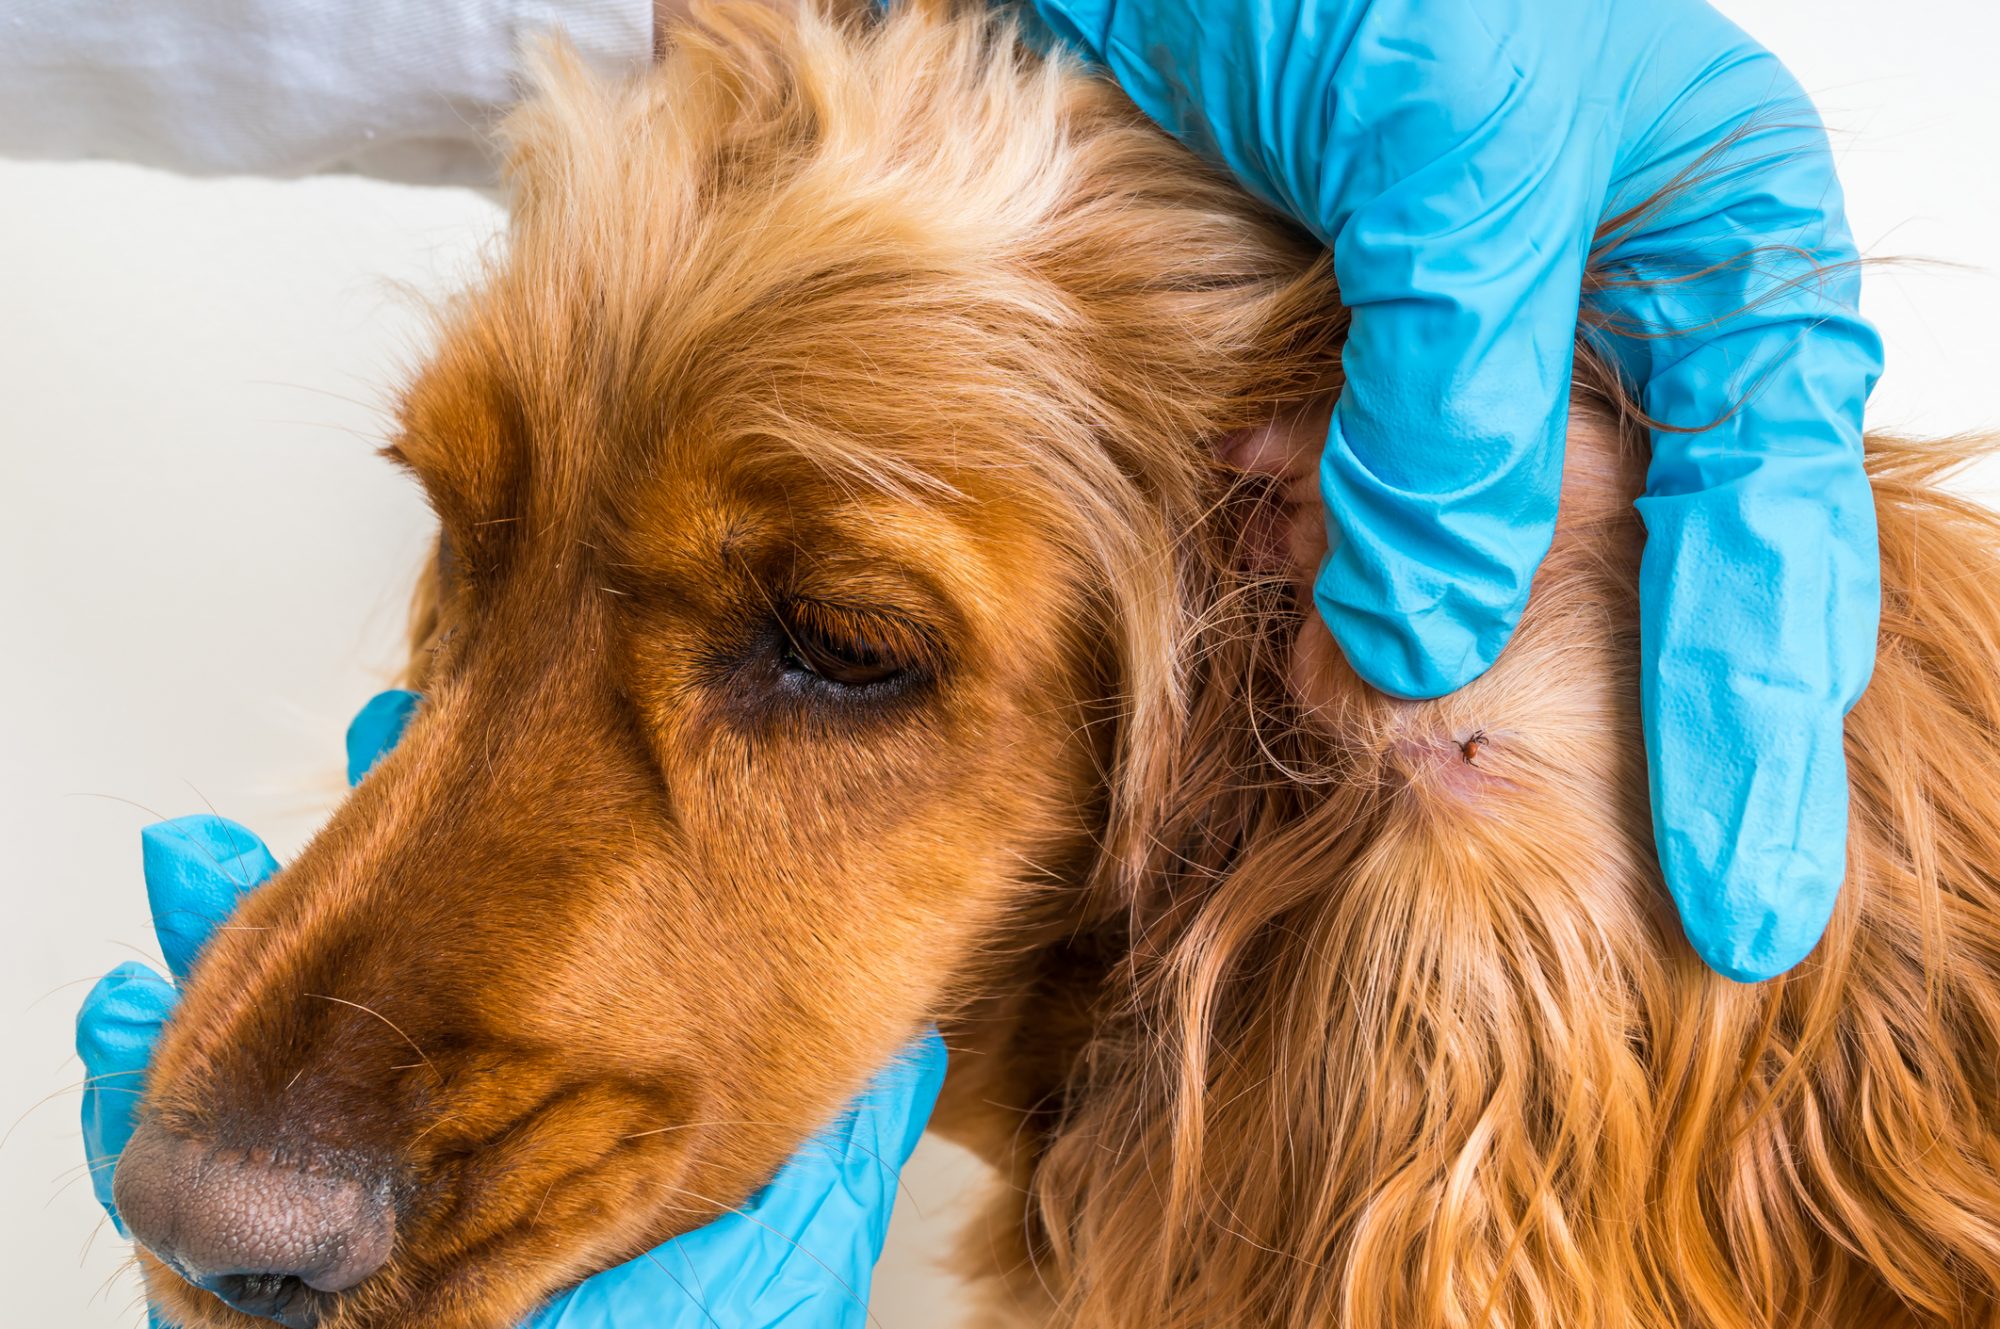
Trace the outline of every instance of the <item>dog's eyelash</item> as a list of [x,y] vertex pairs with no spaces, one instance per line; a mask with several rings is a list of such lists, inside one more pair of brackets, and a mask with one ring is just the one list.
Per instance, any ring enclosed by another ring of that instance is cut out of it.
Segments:
[[830,640],[845,642],[906,664],[935,664],[936,645],[932,636],[919,625],[899,615],[877,610],[863,610],[815,599],[795,598],[787,603],[785,617],[788,627],[804,630]]
[[936,643],[921,627],[897,615],[853,608],[801,597],[787,603],[777,616],[788,666],[830,686],[856,692],[881,689],[928,676],[938,663]]

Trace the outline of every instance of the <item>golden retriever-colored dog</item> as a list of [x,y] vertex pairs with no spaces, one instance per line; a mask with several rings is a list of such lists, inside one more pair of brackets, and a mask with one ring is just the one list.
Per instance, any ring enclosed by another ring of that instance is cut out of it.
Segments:
[[[1005,19],[910,5],[876,21],[745,6],[707,10],[644,78],[605,84],[556,53],[506,131],[516,196],[508,250],[444,316],[439,346],[407,391],[393,457],[422,481],[443,527],[414,673],[426,700],[403,742],[205,955],[156,1059],[137,1148],[271,1168],[303,1156],[394,1197],[371,1275],[311,1303],[323,1329],[504,1329],[564,1285],[698,1225],[751,1192],[927,1020],[939,1020],[955,1055],[936,1126],[994,1162],[1008,1183],[966,1249],[992,1324],[1085,1329],[1782,1329],[2000,1324],[2000,523],[1937,485],[1965,449],[1872,441],[1886,586],[1878,668],[1846,731],[1853,792],[1848,883],[1824,943],[1793,975],[1749,988],[1707,972],[1683,940],[1651,850],[1636,699],[1635,514],[1645,434],[1614,376],[1580,344],[1561,529],[1517,638],[1487,677],[1441,702],[1396,703],[1360,686],[1314,619],[1304,588],[1320,550],[1310,457],[1338,377],[1344,313],[1317,248],[1145,122],[1107,81],[1020,47]],[[147,1258],[149,1294],[185,1326],[259,1326]]]

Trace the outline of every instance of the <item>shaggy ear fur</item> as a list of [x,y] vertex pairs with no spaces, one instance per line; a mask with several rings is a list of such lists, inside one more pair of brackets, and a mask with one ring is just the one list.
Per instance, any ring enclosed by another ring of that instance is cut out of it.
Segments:
[[[1784,981],[1742,988],[1705,971],[1681,938],[1651,855],[1635,697],[1633,580],[1640,532],[1621,500],[1636,482],[1633,442],[1587,409],[1579,415],[1563,529],[1519,638],[1490,676],[1446,701],[1410,706],[1368,694],[1330,651],[1306,651],[1309,668],[1203,676],[1232,697],[1186,737],[1207,753],[1171,792],[1142,940],[1108,979],[1107,1018],[1078,1057],[1031,1184],[1036,1283],[1054,1293],[1047,1322],[1083,1326],[1549,1326],[1987,1325],[2000,1299],[2000,811],[1993,771],[2000,758],[2000,521],[1936,488],[1939,473],[1966,450],[1872,440],[1887,585],[1880,665],[1847,730],[1855,799],[1848,888],[1824,944]],[[1199,850],[1218,826],[1237,828],[1228,849]],[[1231,740],[1259,716],[1257,745]]]

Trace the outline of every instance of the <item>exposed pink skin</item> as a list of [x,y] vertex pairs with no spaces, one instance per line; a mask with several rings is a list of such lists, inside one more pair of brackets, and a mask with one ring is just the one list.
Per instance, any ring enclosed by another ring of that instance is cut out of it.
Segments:
[[[1362,713],[1340,703],[1360,684],[1318,616],[1307,614],[1294,649],[1291,672],[1296,696],[1319,706],[1326,721],[1358,742],[1378,747],[1386,766],[1402,779],[1453,800],[1472,802],[1482,793],[1506,784],[1507,734],[1475,727],[1440,732],[1427,705],[1369,692],[1372,702]],[[1278,414],[1262,425],[1237,431],[1218,441],[1215,453],[1224,464],[1278,481],[1278,500],[1266,525],[1252,530],[1250,555],[1261,570],[1290,576],[1305,604],[1311,602],[1313,583],[1327,550],[1327,533],[1318,484],[1318,465],[1330,418],[1330,402]]]
[[113,1194],[120,1214],[139,1243],[190,1281],[230,1274],[287,1274],[322,1292],[341,1292],[358,1284],[386,1263],[395,1241],[394,1211],[382,1190],[333,1169],[323,1170],[279,1162],[266,1153],[226,1149],[177,1135],[146,1122],[136,1132],[117,1166]]

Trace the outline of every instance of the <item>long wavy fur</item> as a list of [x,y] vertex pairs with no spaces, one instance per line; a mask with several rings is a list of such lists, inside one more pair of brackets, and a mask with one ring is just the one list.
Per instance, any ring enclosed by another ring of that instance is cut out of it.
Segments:
[[[543,95],[511,125],[524,228],[557,226],[579,193],[627,190],[613,148],[653,134],[685,190],[768,192],[767,224],[817,208],[906,265],[864,292],[878,319],[954,319],[939,371],[1031,436],[1019,490],[1065,528],[1098,606],[1078,637],[1105,682],[1101,850],[1069,888],[1038,893],[965,988],[953,1037],[993,1054],[957,1071],[945,1121],[1009,1171],[1000,1227],[970,1244],[1003,1275],[996,1316],[1077,1329],[1763,1329],[1813,1325],[1992,1325],[2000,1301],[2000,522],[1941,486],[1972,445],[1869,441],[1885,561],[1880,663],[1846,730],[1853,791],[1848,883],[1824,944],[1791,976],[1746,988],[1706,972],[1681,938],[1651,850],[1636,699],[1635,490],[1646,437],[1615,374],[1580,347],[1564,523],[1519,636],[1489,676],[1434,704],[1391,703],[1299,644],[1308,609],[1291,574],[1256,552],[1279,501],[1274,484],[1217,463],[1212,441],[1337,389],[1344,318],[1328,265],[1312,245],[1143,122],[1104,79],[1021,50],[1006,20],[910,6],[877,23],[720,6],[680,33],[664,70],[631,95],[598,91],[557,57]],[[889,456],[851,438],[823,458],[866,482],[907,486],[966,462],[962,438]],[[907,438],[894,386],[850,383]],[[1005,1129],[976,1098],[1021,1106]],[[948,270],[950,307],[924,303]],[[912,234],[934,269],[909,269]]]

